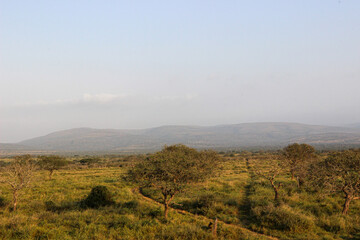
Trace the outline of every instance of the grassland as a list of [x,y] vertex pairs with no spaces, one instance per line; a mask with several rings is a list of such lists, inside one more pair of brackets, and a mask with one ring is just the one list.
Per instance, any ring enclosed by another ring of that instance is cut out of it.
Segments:
[[[287,173],[278,177],[284,187],[280,190],[281,204],[277,205],[273,200],[273,192],[269,183],[254,173],[254,168],[260,167],[259,162],[265,162],[273,156],[269,153],[253,154],[248,153],[243,155],[236,154],[225,157],[215,176],[205,182],[192,185],[184,192],[174,198],[168,221],[164,219],[159,193],[154,189],[146,188],[136,191],[138,186],[128,183],[123,177],[131,164],[136,158],[103,159],[102,163],[91,167],[74,164],[65,169],[56,171],[52,179],[48,180],[48,173],[44,171],[37,171],[30,187],[24,190],[16,212],[10,210],[12,194],[5,183],[0,183],[0,196],[3,202],[0,212],[0,239],[215,239],[208,226],[216,217],[219,221],[216,239],[360,239],[360,202],[354,201],[347,216],[340,215],[343,199],[341,195],[323,196],[302,189],[298,189]],[[113,195],[115,204],[97,209],[83,209],[79,204],[96,185],[106,186]]]

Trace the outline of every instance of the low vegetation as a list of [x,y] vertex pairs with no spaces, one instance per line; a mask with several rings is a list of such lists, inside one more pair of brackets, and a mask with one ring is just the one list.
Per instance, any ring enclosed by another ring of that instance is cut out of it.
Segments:
[[[311,150],[311,155],[298,162],[297,168],[292,172],[287,163],[285,151],[267,152],[226,152],[219,154],[209,151],[197,151],[182,145],[166,146],[162,151],[148,155],[83,157],[85,156],[66,157],[67,164],[56,168],[56,173],[49,179],[49,170],[41,166],[40,161],[48,158],[25,155],[9,159],[2,159],[3,163],[0,168],[0,239],[277,239],[360,239],[360,202],[355,200],[359,198],[360,166],[358,150],[316,153]],[[17,186],[16,206],[14,204],[14,186]],[[84,159],[97,159],[94,161],[80,161]]]

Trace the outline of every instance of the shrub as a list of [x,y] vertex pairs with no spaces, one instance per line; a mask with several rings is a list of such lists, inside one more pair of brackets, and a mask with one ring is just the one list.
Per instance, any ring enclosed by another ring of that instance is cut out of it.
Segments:
[[187,200],[182,202],[182,209],[189,211],[196,214],[206,215],[208,212],[212,207],[215,201],[215,196],[212,194],[204,194],[194,200]]
[[160,217],[162,213],[162,210],[159,208],[155,208],[157,209],[152,209],[146,214],[149,216],[153,218]]
[[79,161],[81,163],[79,164],[86,165],[92,165],[100,162],[100,159],[98,158],[84,158]]
[[293,209],[286,205],[282,205],[278,207],[273,206],[275,205],[270,204],[270,205],[264,207],[260,206],[252,208],[252,214],[256,219],[259,225],[270,228],[284,231],[299,232],[305,232],[310,230],[315,227],[313,220],[309,217]]
[[327,231],[333,232],[336,233],[341,232],[346,230],[347,225],[345,217],[338,214],[330,216],[321,216],[319,219],[319,225]]
[[50,200],[51,201],[47,201],[43,204],[45,204],[45,209],[48,211],[57,211],[58,209],[58,208],[54,202]]
[[0,160],[0,167],[7,167],[5,166],[9,165],[9,163],[2,160]]
[[7,202],[6,202],[5,198],[4,198],[0,196],[0,207],[2,207],[6,206]]
[[122,205],[126,208],[133,209],[138,209],[139,205],[139,201],[135,200],[131,200],[131,201],[125,203]]
[[80,202],[82,207],[97,208],[108,205],[114,204],[114,202],[112,198],[112,195],[106,186],[97,186],[93,188],[92,189],[90,193],[87,198]]

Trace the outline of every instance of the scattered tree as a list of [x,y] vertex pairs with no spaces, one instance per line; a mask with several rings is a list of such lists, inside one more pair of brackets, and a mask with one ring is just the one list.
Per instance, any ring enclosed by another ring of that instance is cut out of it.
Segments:
[[5,180],[10,186],[12,190],[13,196],[13,211],[16,211],[17,207],[19,194],[22,189],[28,187],[31,181],[33,174],[35,170],[36,166],[35,162],[30,155],[21,155],[23,156],[19,156],[15,157],[14,161],[8,166],[7,166],[5,171],[6,175],[7,175]]
[[350,204],[352,200],[360,199],[360,151],[350,150],[342,152],[334,153],[328,156],[324,161],[315,164],[311,167],[313,174],[310,174],[313,185],[317,186],[320,190],[326,190],[329,192],[336,192],[345,194],[345,201],[343,207],[342,214],[346,215],[349,209]]
[[54,171],[57,170],[58,170],[65,166],[69,164],[69,163],[65,158],[60,156],[53,155],[51,156],[41,156],[39,157],[39,161],[38,163],[41,168],[45,170],[49,171],[49,179],[51,179]]
[[280,174],[284,172],[284,167],[282,163],[278,160],[276,159],[271,159],[266,165],[268,166],[260,168],[261,165],[257,165],[254,171],[259,176],[269,181],[273,189],[274,193],[274,200],[275,202],[279,202],[279,191],[282,186],[282,183],[276,181],[276,179]]
[[165,146],[162,151],[160,151],[150,156],[143,161],[135,165],[129,172],[128,177],[132,180],[139,182],[142,187],[149,186],[155,187],[161,191],[163,197],[164,213],[165,219],[167,219],[169,205],[176,194],[184,190],[188,184],[204,180],[213,173],[219,160],[218,155],[213,151],[199,151],[180,144],[179,145]]
[[297,178],[298,186],[301,186],[304,182],[306,174],[308,164],[310,164],[311,160],[315,158],[315,149],[311,145],[294,143],[285,147],[283,152],[288,169],[289,168],[291,176],[294,181],[296,175]]

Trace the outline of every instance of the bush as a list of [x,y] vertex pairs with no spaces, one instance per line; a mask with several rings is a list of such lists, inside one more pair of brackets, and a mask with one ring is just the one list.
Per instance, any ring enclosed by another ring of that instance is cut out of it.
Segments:
[[4,198],[0,196],[0,207],[2,207],[6,206],[7,203],[5,199]]
[[123,207],[130,209],[138,209],[139,205],[139,201],[135,200],[132,200],[123,204]]
[[57,211],[58,209],[58,208],[54,202],[50,200],[51,201],[47,201],[43,204],[45,204],[45,209],[48,211]]
[[92,189],[90,193],[87,198],[82,201],[81,204],[82,207],[97,208],[108,205],[114,204],[111,193],[110,192],[107,188],[106,186],[97,186],[93,188]]
[[100,162],[100,159],[98,158],[83,158],[85,159],[81,159],[80,162],[79,160],[80,164],[85,165],[92,165]]
[[212,207],[215,202],[215,196],[212,194],[204,194],[194,200],[187,200],[182,202],[181,205],[182,205],[181,209],[183,209],[187,211],[189,211],[196,214],[206,215],[208,212]]
[[256,219],[259,225],[270,228],[284,231],[299,232],[305,232],[310,230],[315,227],[313,220],[309,217],[293,209],[286,205],[282,205],[278,207],[273,206],[275,205],[270,204],[270,205],[264,207],[260,206],[252,208],[252,214]]
[[5,167],[9,165],[11,163],[7,162],[6,162],[2,160],[0,160],[0,167]]

